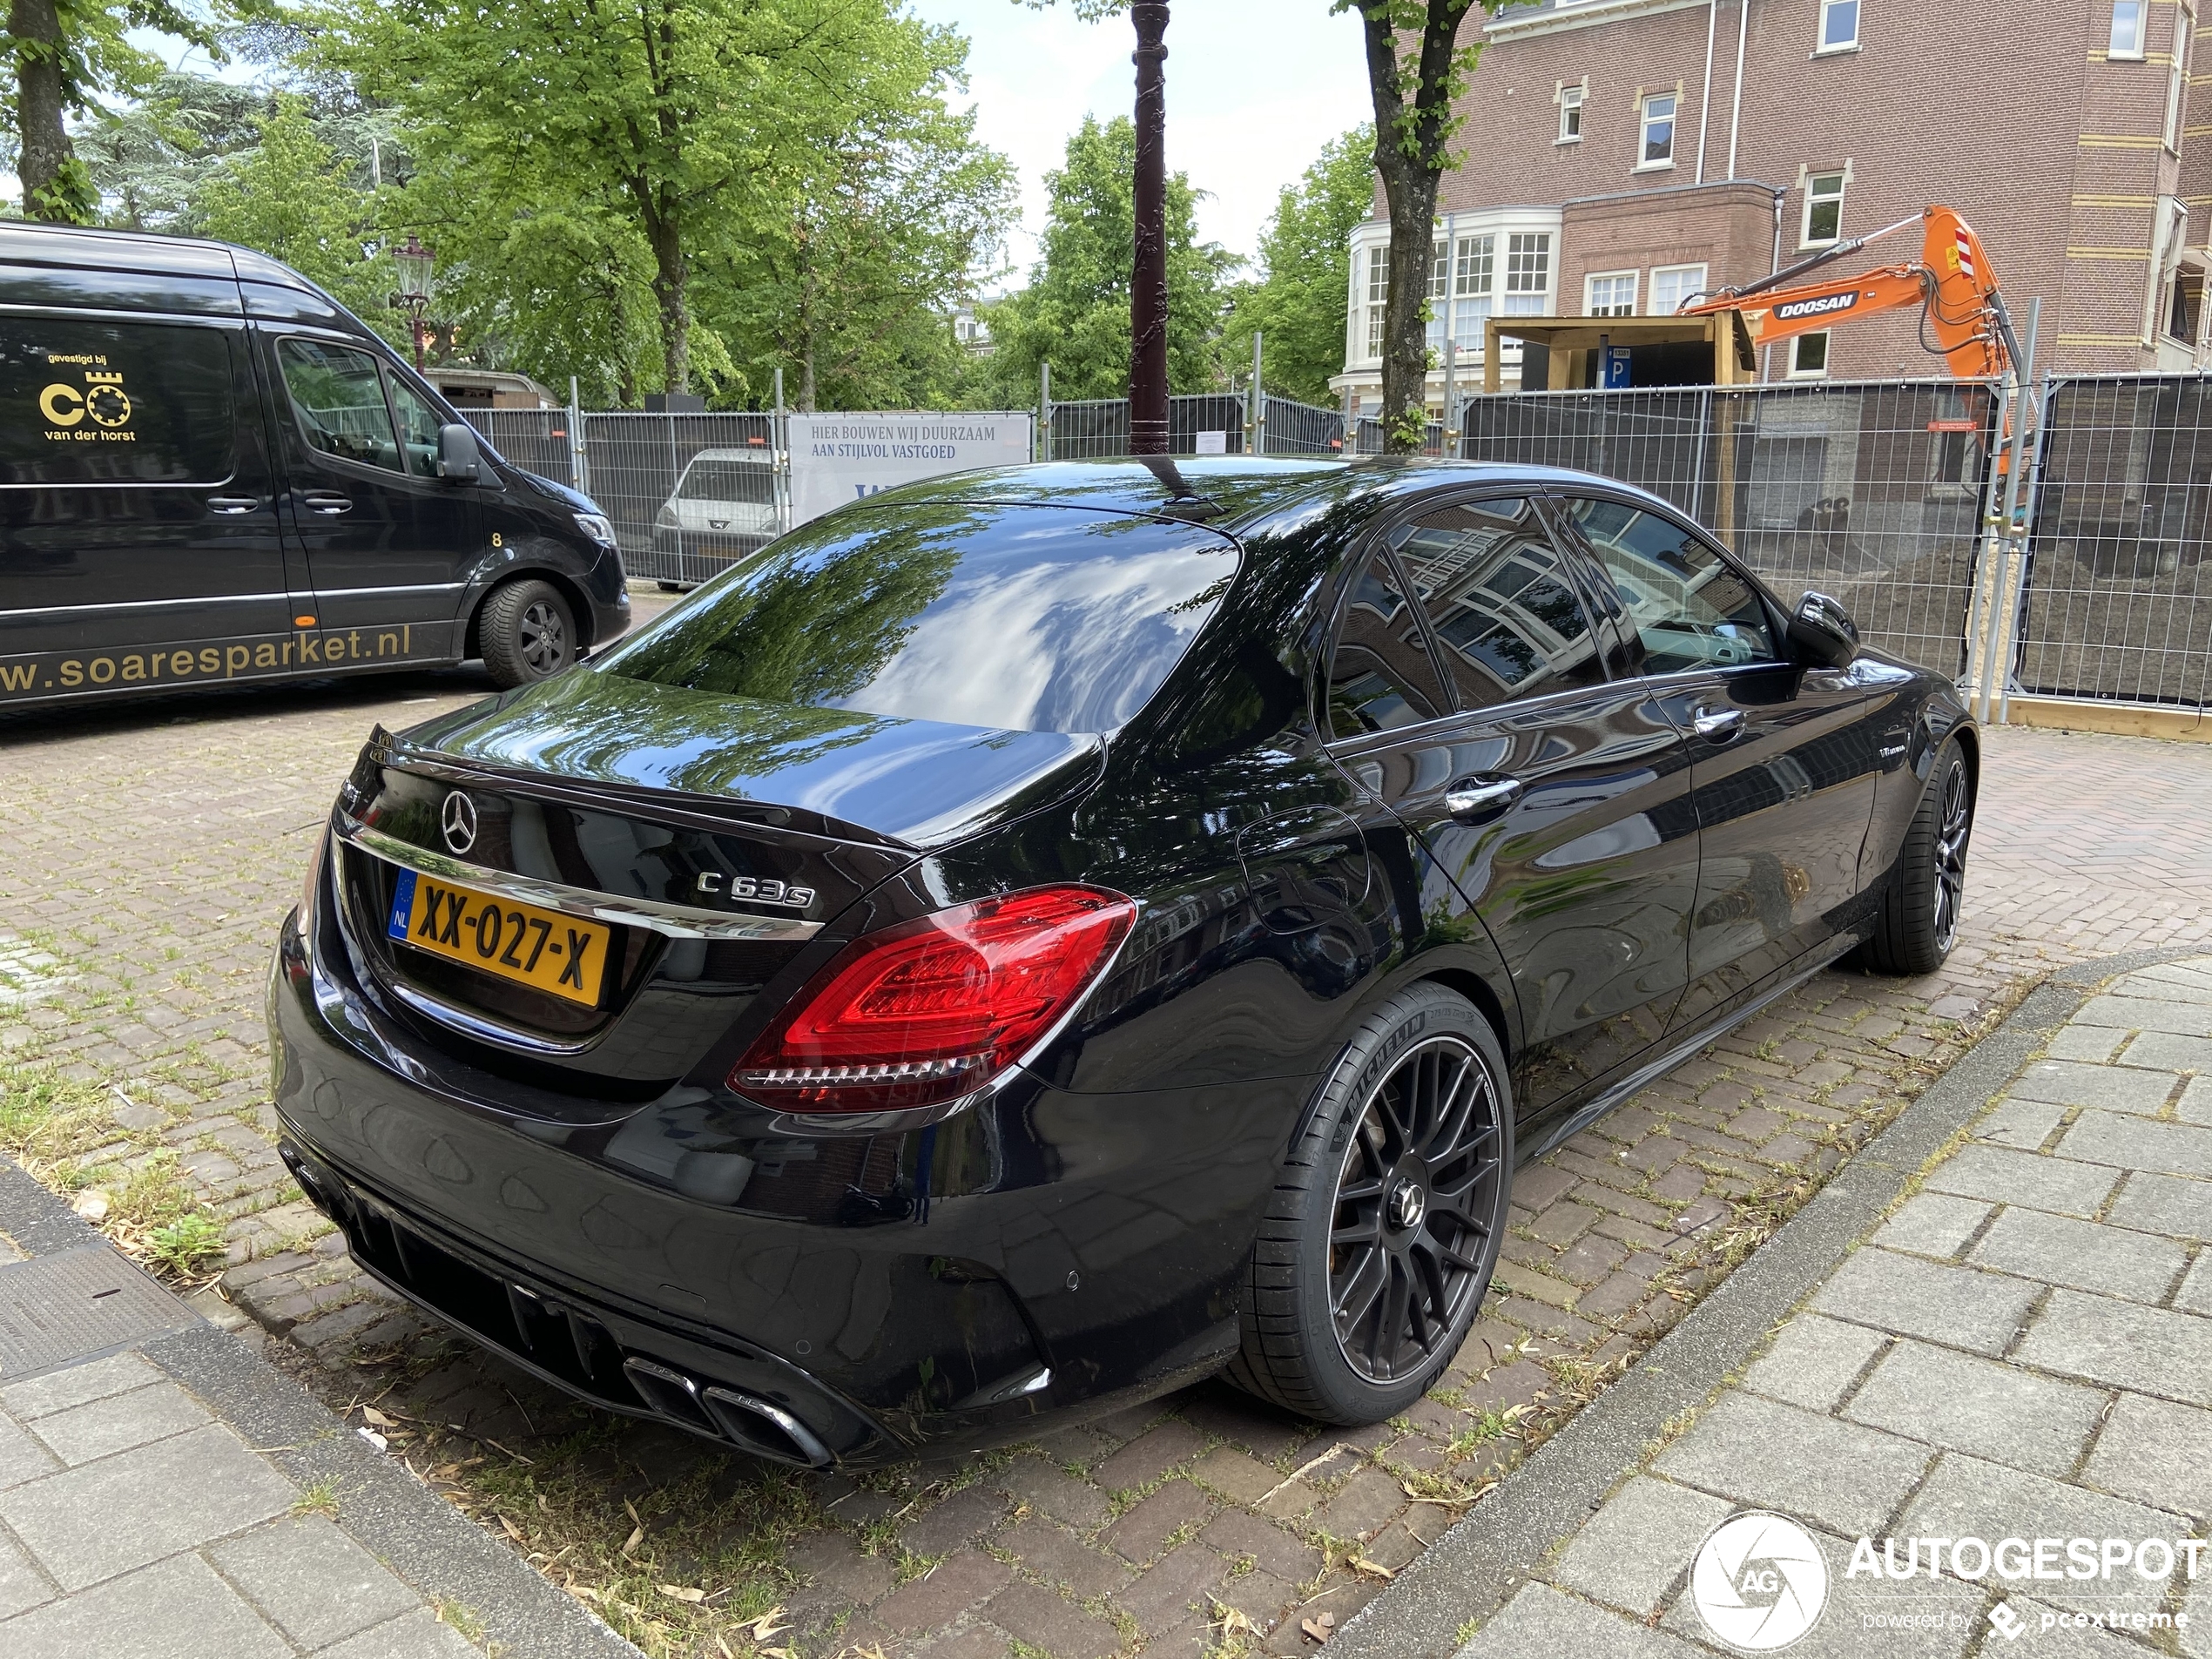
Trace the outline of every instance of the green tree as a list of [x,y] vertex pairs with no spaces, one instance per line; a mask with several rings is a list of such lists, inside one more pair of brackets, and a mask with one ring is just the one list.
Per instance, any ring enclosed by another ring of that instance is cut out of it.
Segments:
[[257,144],[226,158],[201,180],[188,200],[186,214],[195,233],[264,252],[308,277],[371,325],[396,341],[404,341],[407,328],[386,303],[397,275],[387,253],[370,246],[374,234],[375,199],[359,186],[360,158],[335,154],[317,136],[302,98],[288,94],[280,98],[275,111],[259,123]]
[[[1134,258],[1133,175],[1136,132],[1130,118],[1117,117],[1103,125],[1089,116],[1067,142],[1064,166],[1045,175],[1049,200],[1041,257],[1028,287],[988,309],[987,318],[995,344],[991,378],[1001,403],[1019,407],[1033,400],[1041,364],[1050,361],[1055,398],[1110,398],[1128,395],[1130,357],[1130,293]],[[1218,245],[1198,240],[1195,221],[1196,192],[1181,172],[1168,179],[1169,380],[1176,392],[1200,392],[1217,384],[1217,348],[1225,280],[1237,261]]]
[[1361,18],[1375,118],[1373,162],[1382,183],[1392,230],[1385,320],[1381,422],[1387,453],[1418,454],[1426,435],[1428,285],[1438,186],[1442,172],[1454,162],[1449,148],[1465,117],[1455,107],[1480,46],[1459,44],[1460,27],[1474,12],[1495,13],[1517,0],[1333,0],[1332,11],[1356,11]]
[[1348,253],[1352,230],[1370,216],[1373,199],[1372,130],[1364,125],[1329,142],[1299,181],[1282,189],[1277,209],[1260,235],[1261,277],[1238,290],[1224,336],[1224,360],[1233,367],[1249,361],[1252,334],[1262,334],[1264,385],[1280,395],[1318,405],[1331,402],[1330,378],[1342,370],[1345,357],[1349,307]]
[[[555,234],[530,239],[535,253],[596,262],[607,307],[624,322],[604,334],[610,347],[636,323],[632,286],[644,274],[659,350],[655,381],[670,391],[691,388],[696,364],[713,378],[735,373],[718,334],[695,326],[694,277],[754,239],[780,234],[822,152],[848,132],[855,111],[886,103],[929,60],[940,32],[905,16],[894,0],[510,0],[498,6],[455,8],[440,0],[340,0],[325,17],[324,58],[353,75],[365,94],[400,108],[423,170],[415,200],[478,222],[459,238],[474,255],[496,237],[501,221],[556,216]],[[531,275],[541,292],[563,292],[543,264]]]
[[153,82],[163,68],[161,59],[132,45],[126,35],[131,30],[158,30],[214,52],[216,20],[248,7],[258,10],[263,0],[209,0],[205,5],[192,0],[10,0],[8,29],[0,50],[8,73],[0,89],[26,217],[55,223],[92,223],[98,213],[98,192],[67,130],[68,117],[96,109],[104,96],[135,97]]

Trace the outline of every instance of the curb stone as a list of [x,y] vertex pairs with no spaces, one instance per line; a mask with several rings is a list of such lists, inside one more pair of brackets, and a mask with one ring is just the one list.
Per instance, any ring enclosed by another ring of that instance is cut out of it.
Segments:
[[1829,1180],[1823,1189],[1632,1367],[1527,1459],[1330,1639],[1327,1652],[1351,1659],[1445,1659],[1461,1646],[1458,1633],[1467,1622],[1487,1620],[1558,1543],[1574,1533],[1680,1414],[1703,1406],[1710,1393],[1745,1364],[1764,1336],[1828,1275],[1854,1241],[1871,1227],[1927,1163],[2112,976],[2205,954],[2202,945],[2134,953],[2074,965],[2054,974]]
[[[540,1659],[641,1659],[640,1651],[428,1488],[400,1462],[374,1449],[300,1386],[229,1334],[207,1323],[167,1291],[187,1329],[118,1346],[133,1349],[194,1394],[297,1486],[334,1481],[341,1505],[340,1526],[428,1601],[458,1602],[477,1617],[485,1635],[506,1652]],[[85,1248],[111,1249],[104,1237],[12,1161],[0,1155],[0,1229],[33,1259]]]

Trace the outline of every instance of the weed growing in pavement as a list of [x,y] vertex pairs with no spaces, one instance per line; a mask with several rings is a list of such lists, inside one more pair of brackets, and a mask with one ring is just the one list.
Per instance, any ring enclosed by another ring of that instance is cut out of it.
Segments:
[[320,1514],[334,1520],[338,1514],[338,1486],[335,1479],[325,1478],[310,1484],[293,1503],[290,1512],[293,1516],[304,1518],[311,1515]]
[[199,1209],[150,1231],[146,1249],[147,1258],[154,1267],[172,1278],[188,1279],[200,1277],[225,1258],[226,1244],[223,1224],[207,1211]]

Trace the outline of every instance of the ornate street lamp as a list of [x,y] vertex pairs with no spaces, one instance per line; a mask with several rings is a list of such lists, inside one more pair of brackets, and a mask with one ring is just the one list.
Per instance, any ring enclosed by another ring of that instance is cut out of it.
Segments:
[[1166,0],[1136,0],[1131,8],[1136,37],[1136,159],[1133,189],[1135,254],[1131,291],[1130,454],[1166,454],[1170,448],[1167,351],[1168,292],[1166,265],[1163,37],[1170,16]]
[[399,275],[400,288],[389,296],[389,305],[409,314],[417,371],[425,369],[424,317],[430,301],[434,253],[410,232],[403,246],[392,251]]

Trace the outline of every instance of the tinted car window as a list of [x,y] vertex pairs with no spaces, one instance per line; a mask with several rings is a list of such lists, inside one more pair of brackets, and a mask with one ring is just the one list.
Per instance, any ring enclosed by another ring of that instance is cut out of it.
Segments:
[[1603,681],[1596,634],[1534,502],[1521,498],[1465,503],[1435,511],[1392,533],[1399,560],[1426,610],[1462,708],[1477,710],[1512,698],[1532,697]]
[[316,449],[347,460],[399,470],[398,453],[376,361],[367,353],[313,341],[292,339],[281,342],[280,355],[293,408],[301,433]]
[[1581,497],[1567,503],[1574,520],[1608,576],[1644,651],[1644,671],[1653,674],[1778,660],[1764,605],[1752,587],[1703,542],[1669,519],[1614,501]]
[[1070,509],[1000,507],[941,502],[841,512],[794,531],[604,659],[605,671],[660,685],[866,713],[1012,730],[1103,734],[1127,724],[1158,689],[1218,604],[1238,568],[1234,544],[1197,527]]
[[10,316],[0,323],[0,481],[11,483],[148,482],[220,482],[233,473],[235,435],[231,342],[220,329]]
[[1331,654],[1329,677],[1329,723],[1333,734],[1340,738],[1408,725],[1435,718],[1450,706],[1426,647],[1417,614],[1401,590],[1401,580],[1386,552],[1378,550],[1371,556],[1347,597]]

